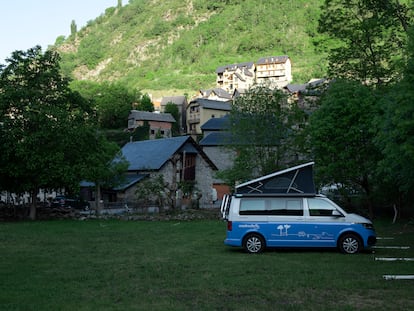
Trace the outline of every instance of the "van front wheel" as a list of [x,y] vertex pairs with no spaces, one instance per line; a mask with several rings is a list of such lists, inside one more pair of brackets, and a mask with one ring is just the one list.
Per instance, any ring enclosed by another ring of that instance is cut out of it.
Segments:
[[251,253],[261,253],[265,248],[265,242],[262,236],[258,234],[253,233],[246,236],[243,241],[243,247],[246,252]]
[[355,254],[360,252],[362,245],[362,243],[359,237],[354,234],[348,233],[349,234],[344,234],[340,239],[338,245],[341,252],[347,254]]

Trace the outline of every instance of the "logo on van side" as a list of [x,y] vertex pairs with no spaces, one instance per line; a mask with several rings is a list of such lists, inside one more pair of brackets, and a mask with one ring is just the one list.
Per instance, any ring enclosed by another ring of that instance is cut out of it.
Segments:
[[279,231],[279,234],[272,234],[272,236],[279,236],[281,237],[286,236],[284,237],[291,236],[297,236],[302,238],[306,238],[314,240],[320,240],[329,239],[327,240],[333,239],[334,235],[326,232],[316,233],[307,233],[304,231],[300,231],[297,233],[289,234],[288,231],[292,226],[288,224],[283,224],[285,225],[279,225],[275,228]]

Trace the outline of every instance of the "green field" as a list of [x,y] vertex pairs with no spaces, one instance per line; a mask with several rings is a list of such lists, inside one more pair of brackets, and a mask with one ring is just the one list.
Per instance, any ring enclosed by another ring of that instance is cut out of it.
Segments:
[[223,246],[225,223],[218,220],[176,221],[137,221],[106,220],[66,221],[0,223],[0,310],[344,310],[414,310],[414,280],[399,280],[387,281],[382,278],[383,274],[414,274],[414,262],[377,262],[374,257],[414,257],[414,224],[391,225],[389,221],[376,222],[378,236],[394,238],[390,240],[380,240],[378,245],[391,245],[410,246],[409,250],[381,249],[356,255],[343,255],[334,250],[270,250],[258,255],[245,254],[240,249]]

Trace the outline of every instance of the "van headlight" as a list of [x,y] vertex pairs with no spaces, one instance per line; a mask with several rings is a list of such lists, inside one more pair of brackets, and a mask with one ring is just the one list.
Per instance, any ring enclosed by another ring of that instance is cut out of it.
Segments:
[[360,223],[363,227],[364,225],[364,228],[373,230],[374,228],[373,224],[371,223]]

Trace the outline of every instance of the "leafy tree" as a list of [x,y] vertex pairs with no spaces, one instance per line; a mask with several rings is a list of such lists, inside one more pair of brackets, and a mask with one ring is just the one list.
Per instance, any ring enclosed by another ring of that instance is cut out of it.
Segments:
[[154,111],[154,107],[150,97],[148,94],[144,94],[135,105],[137,110],[144,111],[152,112]]
[[331,49],[329,57],[329,72],[331,76],[349,79],[355,79],[364,83],[379,84],[389,81],[398,76],[399,67],[404,49],[407,27],[412,21],[412,17],[409,13],[408,7],[397,0],[326,0],[322,8],[322,13],[320,17],[318,30],[338,40],[338,45]]
[[172,115],[176,122],[172,124],[172,136],[179,136],[180,134],[180,113],[178,108],[177,105],[171,102],[170,102],[166,104],[164,111],[165,113],[169,113]]
[[107,141],[107,140],[103,134],[91,128],[89,132],[85,131],[85,135],[84,142],[87,143],[88,151],[84,156],[81,169],[84,173],[82,178],[94,182],[96,191],[95,206],[97,213],[100,214],[102,207],[99,203],[101,198],[101,188],[113,188],[123,182],[123,174],[127,171],[129,163],[126,160],[120,153],[119,147],[116,143]]
[[393,199],[398,202],[400,195],[407,197],[407,195],[412,194],[414,189],[414,107],[413,103],[414,93],[414,29],[410,30],[409,43],[407,48],[408,56],[408,62],[401,82],[392,87],[388,94],[381,101],[384,113],[377,116],[377,121],[380,126],[380,130],[376,140],[377,145],[381,150],[384,157],[379,166],[379,172],[382,179],[397,190]]
[[32,195],[32,205],[29,218],[36,219],[36,195],[40,189],[75,188],[81,179],[84,157],[89,152],[87,123],[91,118],[91,109],[79,94],[70,90],[67,79],[61,76],[59,70],[59,55],[49,50],[42,54],[41,47],[37,46],[25,52],[16,50],[7,61],[8,65],[0,67],[0,142],[2,149],[0,156],[0,188],[19,193],[27,191]]
[[143,202],[146,206],[147,205],[154,202],[159,205],[160,209],[163,207],[165,198],[165,190],[166,186],[163,175],[157,175],[157,176],[150,178],[149,177],[144,180],[140,182],[140,187],[138,187],[135,193],[138,200]]
[[374,182],[373,175],[380,157],[380,153],[374,143],[375,134],[373,121],[377,113],[376,97],[370,88],[359,83],[343,80],[339,80],[332,83],[320,100],[320,107],[311,115],[309,128],[310,140],[310,148],[317,164],[317,178],[321,184],[340,184],[364,191],[368,199],[368,207],[370,215],[373,215],[371,196]]
[[140,92],[129,91],[123,84],[117,83],[110,83],[106,82],[100,83],[88,81],[74,81],[71,85],[72,89],[78,91],[82,96],[91,101],[92,104],[97,113],[98,122],[103,129],[113,129],[126,128],[128,116],[135,102],[139,102],[141,97]]
[[218,173],[219,177],[225,180],[228,184],[233,185],[237,182],[242,182],[255,177],[271,173],[285,166],[295,159],[296,150],[294,145],[296,129],[294,125],[300,118],[301,114],[295,105],[288,104],[286,96],[281,90],[271,90],[265,87],[256,86],[248,91],[244,96],[237,98],[232,108],[230,115],[230,127],[231,141],[228,141],[230,148],[236,151],[237,155],[232,168]]

